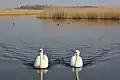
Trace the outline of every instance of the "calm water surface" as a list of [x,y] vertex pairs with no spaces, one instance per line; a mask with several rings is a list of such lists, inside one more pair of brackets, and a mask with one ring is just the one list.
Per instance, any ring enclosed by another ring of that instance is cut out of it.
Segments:
[[[81,55],[83,58],[84,62],[84,66],[81,71],[80,70],[78,74],[79,76],[79,80],[119,80],[120,78],[119,73],[120,75],[120,25],[115,24],[113,25],[93,25],[71,24],[61,24],[58,26],[55,24],[49,24],[45,23],[41,20],[34,17],[1,17],[0,20],[0,76],[2,80],[9,80],[7,79],[14,80],[39,80],[41,79],[36,70],[32,68],[32,65],[40,47],[44,48],[45,52],[48,56],[50,60],[50,67],[47,72],[44,72],[44,76],[43,79],[46,80],[76,80],[76,76],[75,71],[72,70],[68,65],[70,59],[72,55],[71,50],[75,49],[79,49],[81,51]],[[12,24],[15,19],[15,25]]]

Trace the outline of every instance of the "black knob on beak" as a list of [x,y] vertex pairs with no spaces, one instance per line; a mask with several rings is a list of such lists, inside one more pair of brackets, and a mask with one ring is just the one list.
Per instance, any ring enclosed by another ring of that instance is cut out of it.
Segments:
[[38,51],[41,52],[41,50]]

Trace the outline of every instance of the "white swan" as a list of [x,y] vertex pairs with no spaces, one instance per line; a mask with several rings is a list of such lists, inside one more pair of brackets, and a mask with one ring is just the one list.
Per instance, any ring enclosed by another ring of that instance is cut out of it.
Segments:
[[34,67],[37,68],[38,68],[41,69],[39,68],[45,69],[43,68],[48,68],[48,59],[47,55],[43,55],[43,50],[42,48],[39,50],[39,54],[36,59],[34,63]]
[[71,58],[70,65],[73,67],[82,67],[83,65],[83,61],[81,57],[80,56],[80,52],[81,51],[77,50],[74,52],[74,56]]

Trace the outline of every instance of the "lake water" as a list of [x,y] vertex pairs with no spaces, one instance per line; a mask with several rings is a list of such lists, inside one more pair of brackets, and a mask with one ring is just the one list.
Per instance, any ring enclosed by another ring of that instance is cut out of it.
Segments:
[[[120,25],[118,24],[108,24],[108,23],[104,25],[99,24],[95,25],[91,24],[82,24],[83,22],[72,24],[67,24],[63,23],[62,25],[61,21],[59,27],[57,24],[60,22],[51,23],[53,22],[37,19],[37,18],[33,16],[34,17],[0,17],[0,78],[3,80],[41,80],[41,78],[39,72],[34,69],[33,69],[32,65],[38,53],[39,48],[43,47],[42,48],[46,51],[43,52],[48,55],[51,65],[47,70],[48,71],[43,73],[43,80],[119,80],[120,78],[119,73],[120,75]],[[76,77],[77,73],[71,68],[67,65],[72,55],[71,50],[75,50],[73,49],[78,49],[81,51],[81,55],[84,61],[84,67],[78,73],[79,79],[76,79]],[[15,25],[14,26],[13,21],[15,21]],[[93,22],[96,23],[98,22]]]

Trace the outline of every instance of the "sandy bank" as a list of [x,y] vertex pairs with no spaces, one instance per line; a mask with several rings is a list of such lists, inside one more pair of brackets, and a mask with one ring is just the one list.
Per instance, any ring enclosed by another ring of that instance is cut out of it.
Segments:
[[23,15],[38,15],[43,11],[41,10],[34,10],[20,9],[0,9],[0,16],[10,16]]

